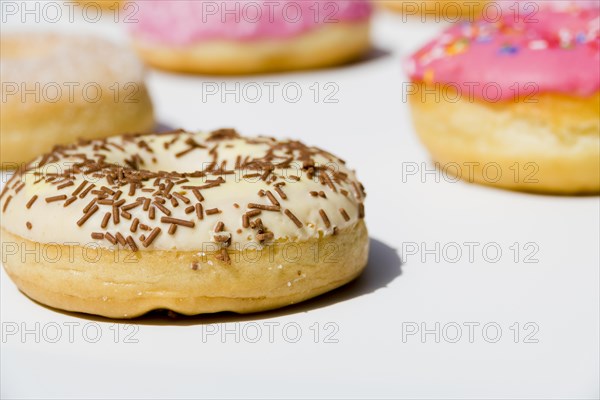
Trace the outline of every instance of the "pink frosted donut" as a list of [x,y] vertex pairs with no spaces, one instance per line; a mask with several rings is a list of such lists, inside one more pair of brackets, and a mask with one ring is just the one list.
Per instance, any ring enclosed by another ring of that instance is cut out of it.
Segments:
[[[406,66],[412,81],[448,83],[460,86],[464,93],[472,93],[477,98],[488,100],[492,97],[498,100],[509,100],[515,96],[517,89],[535,85],[537,92],[549,92],[588,96],[597,92],[600,87],[600,77],[598,73],[600,34],[598,9],[559,11],[541,8],[538,12],[517,17],[507,13],[498,23],[483,19],[476,22],[455,25],[413,55]],[[498,90],[493,95],[491,86]]]
[[[437,162],[479,163],[482,167],[492,162],[500,167],[500,178],[490,179],[481,175],[483,171],[459,171],[473,181],[528,191],[563,193],[597,193],[600,189],[600,12],[598,7],[578,7],[572,2],[551,6],[541,6],[530,14],[504,12],[498,21],[481,20],[453,26],[413,55],[407,61],[407,71],[412,82],[407,90],[417,131]],[[524,173],[514,174],[517,165],[529,165],[534,177],[524,183]]]
[[207,1],[203,0],[179,1],[160,1],[137,1],[138,11],[135,16],[136,22],[128,25],[136,47],[143,58],[150,64],[160,68],[178,71],[223,74],[238,74],[320,67],[343,63],[359,57],[369,48],[369,20],[373,9],[367,0],[265,1]]

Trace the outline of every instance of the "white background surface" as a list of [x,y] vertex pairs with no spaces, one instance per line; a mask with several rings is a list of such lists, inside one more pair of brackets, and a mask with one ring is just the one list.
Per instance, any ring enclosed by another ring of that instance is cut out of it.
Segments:
[[[412,130],[407,104],[402,101],[402,57],[434,35],[443,25],[403,22],[397,17],[383,13],[375,17],[374,45],[381,50],[369,60],[346,67],[321,71],[227,79],[226,83],[296,82],[304,89],[300,102],[291,105],[276,89],[275,102],[221,101],[218,95],[202,100],[203,82],[224,82],[219,79],[149,72],[148,82],[161,124],[192,129],[235,127],[243,133],[296,138],[334,152],[356,169],[367,190],[366,217],[372,245],[368,269],[357,282],[312,301],[278,311],[249,316],[221,315],[174,319],[155,316],[135,321],[137,332],[125,323],[61,313],[38,305],[20,293],[2,270],[1,281],[1,392],[3,398],[93,398],[286,397],[525,398],[590,398],[599,397],[599,197],[570,198],[515,193],[436,178],[434,174],[402,176],[402,171],[415,165],[422,171],[429,159]],[[96,24],[71,23],[47,24],[44,28],[95,32],[125,41],[123,30],[108,19]],[[337,104],[314,101],[310,86],[330,82],[338,85]],[[434,334],[406,336],[408,327],[434,329],[439,322],[439,343]],[[441,246],[437,254],[405,254],[412,242],[422,250]],[[492,248],[484,255],[481,248],[489,243],[503,251],[498,262],[487,261],[496,256]],[[12,20],[1,29],[40,29]],[[448,244],[457,243],[464,253],[456,263],[449,262],[455,254]],[[471,261],[465,242],[478,242]],[[510,246],[517,242],[521,249],[516,261]],[[503,330],[497,343],[489,343],[496,335],[495,326]],[[456,324],[462,328],[462,336],[454,343]],[[477,323],[470,341],[467,323]],[[533,249],[537,251],[530,264],[524,258]],[[57,343],[50,343],[58,328],[61,336]],[[515,323],[519,323],[519,336],[515,343]],[[259,329],[262,335],[256,343],[251,343]],[[10,336],[7,331],[16,327],[20,332]],[[293,344],[298,328],[302,329],[299,340]],[[481,327],[490,322],[486,337]],[[68,323],[74,323],[70,336]]]

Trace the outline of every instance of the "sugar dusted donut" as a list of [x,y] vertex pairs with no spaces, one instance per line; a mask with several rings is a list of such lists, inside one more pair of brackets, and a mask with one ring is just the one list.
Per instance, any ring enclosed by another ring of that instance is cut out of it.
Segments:
[[410,58],[407,68],[412,83],[406,90],[411,106],[416,130],[435,161],[445,168],[470,181],[524,191],[567,194],[600,192],[600,99],[599,8],[583,8],[573,6],[566,9],[542,8],[532,17],[515,18],[511,15],[497,22],[480,21],[453,26]]
[[155,67],[176,71],[213,74],[245,74],[324,67],[345,63],[363,55],[370,47],[369,31],[370,3],[365,0],[339,0],[295,1],[287,0],[275,2],[238,0],[223,2],[197,0],[162,1],[138,1],[139,10],[136,14],[137,23],[127,25],[131,28],[134,44],[142,58]]
[[127,132],[150,131],[154,123],[152,105],[143,78],[143,69],[133,53],[102,39],[95,37],[40,33],[3,34],[1,38],[0,80],[2,85],[2,101],[0,109],[0,161],[3,168],[18,168],[20,164],[52,149],[55,144],[69,143],[79,138],[92,139]]
[[270,309],[296,303],[336,288],[356,278],[366,265],[369,241],[364,221],[364,191],[354,174],[340,159],[325,151],[294,141],[281,141],[266,137],[244,138],[232,130],[220,130],[208,134],[179,131],[170,133],[115,137],[59,147],[32,162],[9,181],[0,195],[2,253],[5,269],[20,290],[35,300],[53,307],[117,318],[133,318],[154,309],[169,309],[182,314],[192,314],[231,311],[246,313]]

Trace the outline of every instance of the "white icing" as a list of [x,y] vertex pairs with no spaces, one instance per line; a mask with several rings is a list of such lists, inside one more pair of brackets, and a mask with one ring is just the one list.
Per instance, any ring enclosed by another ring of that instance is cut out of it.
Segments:
[[[90,193],[83,199],[79,198],[67,207],[63,207],[65,200],[47,203],[45,198],[65,194],[68,199],[84,179],[96,185],[95,189],[105,186],[115,191],[120,189],[126,205],[134,202],[141,196],[152,198],[152,194],[138,188],[134,196],[128,196],[129,184],[118,188],[110,185],[106,177],[97,178],[90,174],[78,173],[74,175],[74,185],[61,189],[51,182],[33,183],[40,178],[33,174],[37,171],[45,174],[66,170],[82,160],[74,154],[83,154],[94,159],[99,155],[106,155],[106,162],[121,165],[134,154],[138,154],[145,164],[138,169],[146,169],[154,172],[163,171],[191,172],[205,169],[211,161],[210,149],[217,145],[218,163],[226,162],[225,170],[233,169],[238,155],[243,157],[262,158],[274,142],[269,138],[252,139],[251,144],[244,138],[234,138],[208,142],[209,133],[174,133],[162,135],[147,135],[134,138],[114,137],[106,140],[108,150],[93,150],[93,145],[104,142],[97,141],[63,150],[56,154],[59,158],[39,168],[30,170],[7,184],[9,188],[0,201],[0,211],[11,196],[1,220],[4,229],[35,242],[93,244],[108,248],[113,246],[105,239],[91,239],[92,232],[120,233],[125,237],[131,235],[140,250],[144,250],[140,235],[148,236],[151,232],[139,230],[132,234],[129,229],[134,218],[151,228],[160,227],[162,231],[147,249],[198,251],[215,251],[221,243],[215,245],[214,236],[230,235],[230,250],[255,248],[278,241],[301,241],[334,234],[334,229],[343,229],[353,225],[359,220],[359,205],[364,199],[353,171],[349,170],[342,161],[328,153],[316,151],[311,157],[317,165],[329,165],[348,177],[334,184],[336,191],[315,177],[309,180],[300,160],[295,160],[289,168],[277,168],[273,174],[279,177],[274,183],[285,182],[281,189],[288,199],[283,199],[275,190],[273,183],[269,184],[259,178],[243,178],[256,170],[237,170],[231,175],[223,175],[225,182],[219,186],[200,190],[204,199],[201,203],[204,211],[217,207],[222,212],[199,219],[194,211],[186,215],[185,208],[198,202],[193,193],[182,186],[203,186],[207,179],[217,179],[215,175],[199,178],[188,177],[189,182],[175,185],[170,193],[178,192],[190,199],[190,205],[179,200],[179,205],[174,208],[168,199],[165,205],[172,213],[171,217],[194,222],[194,228],[178,226],[174,236],[168,233],[170,224],[161,222],[162,212],[156,209],[156,219],[152,220],[142,206],[128,210],[133,219],[129,220],[122,217],[116,227],[111,218],[106,229],[100,228],[105,212],[112,212],[112,205],[102,205],[81,227],[75,223],[84,215],[83,208],[96,197]],[[264,211],[257,217],[274,237],[259,244],[256,238],[257,230],[242,225],[242,215],[250,210],[248,203],[272,205],[267,196],[259,197],[259,190],[270,191],[281,205],[281,211]],[[190,138],[207,148],[197,148],[178,158],[174,155],[191,147],[184,142]],[[303,223],[301,229],[283,212],[287,208]],[[318,210],[324,210],[330,222],[330,227],[326,225]],[[137,146],[140,140],[145,141],[154,153]],[[34,194],[39,197],[29,210],[25,207]],[[143,183],[145,188],[155,188],[153,178]],[[217,222],[224,222],[224,231],[215,233]],[[327,198],[311,196],[310,191],[323,192]],[[177,141],[166,150],[163,145],[176,137]],[[26,184],[17,194],[19,178]],[[339,208],[346,210],[349,220],[345,220]],[[292,180],[291,175],[300,176],[300,181]],[[32,225],[32,230],[25,227],[28,220]],[[111,144],[122,146],[124,152]],[[274,151],[283,157],[290,155]],[[39,164],[40,158],[30,165]]]

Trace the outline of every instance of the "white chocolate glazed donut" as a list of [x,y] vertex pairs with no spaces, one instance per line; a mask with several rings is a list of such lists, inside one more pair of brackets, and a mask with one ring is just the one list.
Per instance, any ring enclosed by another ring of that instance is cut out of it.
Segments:
[[[358,276],[367,263],[368,237],[364,222],[364,189],[343,161],[327,152],[295,141],[279,141],[268,137],[242,138],[234,130],[220,130],[208,134],[179,131],[163,134],[122,136],[60,147],[31,163],[8,182],[0,197],[2,243],[5,269],[20,289],[33,299],[57,308],[119,318],[135,317],[154,309],[164,308],[188,315],[218,311],[254,312],[299,302],[344,284]],[[40,248],[39,257],[23,257],[22,249]],[[63,256],[51,260],[45,254],[52,245]]]
[[13,169],[39,155],[51,150],[54,145],[70,143],[79,138],[92,139],[127,132],[149,131],[153,126],[154,121],[152,105],[143,78],[143,68],[132,53],[121,47],[96,37],[59,34],[36,33],[16,34],[2,34],[0,41],[2,52],[0,60],[0,80],[2,84],[2,101],[0,109],[0,160],[4,169]]

